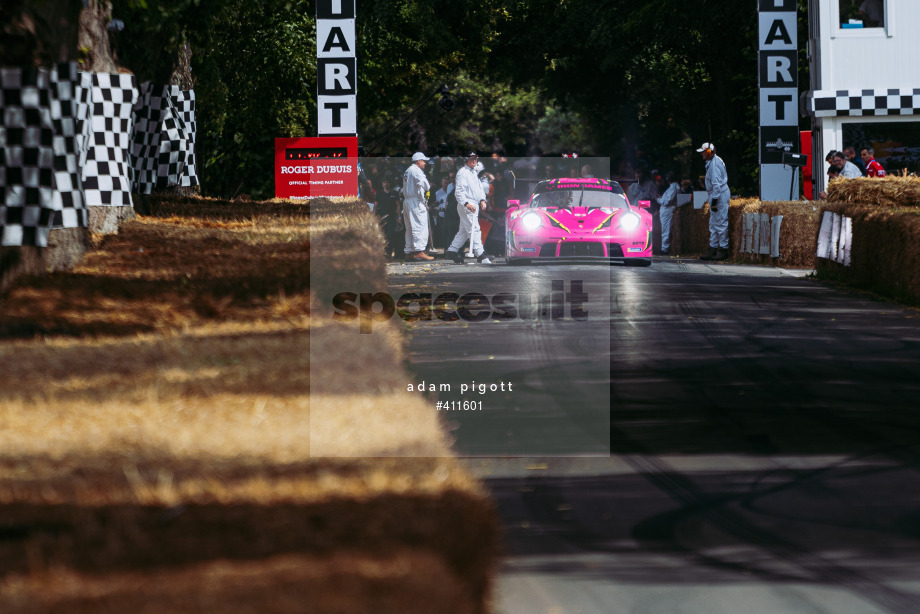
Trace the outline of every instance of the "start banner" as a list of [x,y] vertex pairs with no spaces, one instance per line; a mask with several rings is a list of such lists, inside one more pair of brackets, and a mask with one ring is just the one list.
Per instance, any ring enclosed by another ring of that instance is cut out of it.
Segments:
[[316,197],[354,197],[358,195],[358,150],[357,137],[304,137],[300,138],[275,138],[275,194],[276,198],[295,199],[308,199]]

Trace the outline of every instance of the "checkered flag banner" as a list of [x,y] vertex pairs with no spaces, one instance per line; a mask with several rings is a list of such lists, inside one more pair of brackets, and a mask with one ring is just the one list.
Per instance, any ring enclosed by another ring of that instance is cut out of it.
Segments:
[[920,114],[920,89],[912,88],[895,89],[826,90],[808,92],[806,96],[806,110],[814,117],[914,115]]
[[86,108],[81,111],[80,133],[87,142],[81,162],[83,190],[88,206],[132,206],[129,156],[133,121],[133,108],[139,97],[135,76],[131,74],[81,73],[83,77],[90,80]]
[[177,86],[156,86],[145,82],[141,87],[141,94],[135,106],[135,121],[132,139],[133,190],[141,194],[150,194],[153,190],[179,186],[198,186],[194,148],[196,131],[194,90],[182,90]]
[[78,74],[76,63],[66,63],[48,69],[20,68],[0,68],[0,109],[2,116],[0,123],[0,247],[27,246],[46,247],[54,218],[58,216],[62,225],[85,228],[87,219],[79,169],[79,158],[83,143],[78,137],[79,100],[83,94],[82,79]]

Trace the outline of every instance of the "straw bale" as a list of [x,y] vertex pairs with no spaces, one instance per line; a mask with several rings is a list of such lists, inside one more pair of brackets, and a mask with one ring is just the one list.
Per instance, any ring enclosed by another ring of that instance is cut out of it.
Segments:
[[[729,245],[731,261],[737,262],[778,266],[790,268],[813,268],[817,231],[820,221],[818,207],[813,203],[804,201],[774,202],[762,202],[757,199],[732,199],[729,211]],[[701,210],[688,205],[679,208],[673,219],[671,254],[695,257],[709,250],[709,207],[707,203]],[[783,215],[780,238],[780,255],[777,259],[763,254],[741,254],[743,221],[743,213],[766,213],[772,217],[776,215]]]
[[819,278],[835,280],[910,304],[920,304],[920,220],[920,178],[908,176],[890,176],[883,178],[864,178],[832,181],[828,188],[828,201],[823,208],[852,219],[851,266],[847,267],[832,261],[822,259],[818,261],[816,270]]
[[671,242],[671,254],[685,256],[695,256],[705,253],[709,246],[709,233],[708,229],[709,217],[709,209],[707,204],[700,210],[694,209],[690,204],[678,208],[672,219]]
[[132,612],[136,614],[212,614],[216,612],[232,614],[353,614],[359,612],[397,612],[401,614],[428,614],[437,603],[437,611],[446,614],[458,614],[478,611],[468,591],[442,560],[424,551],[402,548],[390,553],[371,555],[361,552],[338,552],[328,556],[281,555],[250,561],[223,560],[145,572],[115,572],[103,574],[90,574],[59,570],[16,576],[0,581],[0,601],[6,614],[95,614],[99,612]]
[[442,611],[483,612],[487,609],[498,544],[498,522],[486,492],[451,459],[447,438],[429,403],[402,390],[404,341],[398,324],[377,322],[370,335],[322,318],[333,292],[385,290],[382,239],[376,220],[362,201],[240,202],[174,197],[149,202],[151,215],[126,223],[118,235],[95,238],[96,248],[75,271],[19,279],[0,302],[0,360],[6,368],[0,388],[0,562],[0,611],[59,612],[113,610],[259,612],[348,611],[415,612],[445,600]]
[[837,202],[826,205],[825,209],[852,219],[851,265],[848,267],[826,259],[818,259],[816,271],[819,278],[835,280],[909,304],[920,305],[920,209],[870,204]]
[[[816,240],[820,223],[820,209],[815,203],[808,201],[762,201],[753,198],[733,200],[730,212],[730,244],[735,260],[746,263],[773,265],[788,268],[813,268],[815,264]],[[743,217],[745,213],[766,213],[771,219],[775,216],[783,216],[780,228],[779,257],[773,258],[769,255],[741,253],[743,229]]]
[[882,178],[871,178],[865,177],[854,179],[838,179],[830,182],[827,191],[827,202],[836,202],[891,207],[906,207],[915,208],[920,207],[920,178],[908,176],[889,176]]

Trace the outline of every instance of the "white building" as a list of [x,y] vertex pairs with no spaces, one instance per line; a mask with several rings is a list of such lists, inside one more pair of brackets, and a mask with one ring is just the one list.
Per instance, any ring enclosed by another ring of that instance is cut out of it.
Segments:
[[[813,172],[816,191],[824,189],[826,182],[826,154],[852,145],[858,154],[861,147],[874,146],[876,157],[888,171],[906,168],[916,172],[920,163],[920,43],[916,34],[920,31],[920,0],[809,0],[809,33],[810,91],[804,95],[804,111],[813,117]],[[877,4],[877,22],[864,15],[872,2]],[[864,14],[856,15],[861,8]]]

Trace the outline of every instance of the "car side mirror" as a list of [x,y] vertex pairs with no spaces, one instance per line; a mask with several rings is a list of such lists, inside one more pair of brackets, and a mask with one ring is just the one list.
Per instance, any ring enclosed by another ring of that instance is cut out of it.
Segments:
[[507,203],[507,212],[511,212],[516,209],[520,207],[520,200],[508,200]]
[[652,203],[648,200],[639,200],[637,204],[640,208],[644,208],[646,209],[650,208],[651,204]]

